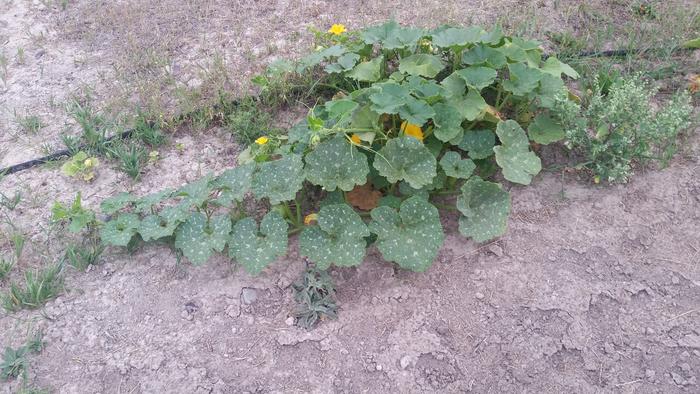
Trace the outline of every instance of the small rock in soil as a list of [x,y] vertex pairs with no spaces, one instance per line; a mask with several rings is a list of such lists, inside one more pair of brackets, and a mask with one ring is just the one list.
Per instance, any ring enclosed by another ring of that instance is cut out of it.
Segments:
[[646,378],[650,380],[654,379],[656,372],[654,370],[648,369],[647,369],[645,373]]
[[488,249],[489,251],[498,257],[502,257],[503,255],[503,250],[499,245],[495,244],[492,244]]
[[475,297],[480,300],[484,298],[486,296],[482,293],[478,292],[476,294],[475,292]]
[[295,321],[294,317],[289,316],[285,321],[286,325],[291,326],[293,326]]
[[411,357],[408,355],[404,355],[400,360],[400,365],[401,369],[405,370],[406,369],[411,365]]
[[249,305],[253,303],[257,300],[257,292],[255,289],[251,288],[243,288],[242,293],[242,299],[245,304]]

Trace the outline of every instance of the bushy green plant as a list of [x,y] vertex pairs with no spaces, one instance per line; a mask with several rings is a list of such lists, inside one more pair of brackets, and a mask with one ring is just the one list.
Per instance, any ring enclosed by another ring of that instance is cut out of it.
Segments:
[[[541,169],[540,159],[530,148],[530,140],[544,145],[564,138],[564,129],[550,113],[558,98],[567,96],[562,76],[578,77],[572,68],[551,56],[544,61],[539,42],[506,36],[498,29],[441,27],[431,30],[403,27],[393,21],[353,33],[336,26],[322,36],[322,46],[293,66],[297,73],[321,72],[319,83],[337,91],[332,100],[314,107],[306,118],[285,135],[260,137],[238,157],[240,165],[217,176],[207,176],[183,187],[140,198],[124,192],[102,203],[103,212],[114,217],[100,229],[103,242],[123,247],[138,239],[149,240],[166,239],[194,264],[205,263],[212,254],[228,248],[228,255],[254,275],[286,252],[289,234],[299,232],[299,251],[321,269],[336,266],[356,266],[363,261],[368,245],[375,244],[384,258],[412,271],[424,271],[432,264],[445,238],[437,207],[460,211],[459,232],[480,243],[504,234],[510,209],[510,196],[500,183],[488,179],[499,167],[505,180],[526,186]],[[259,223],[241,202],[248,192],[273,206]],[[326,196],[320,204],[304,199],[307,194],[320,192]],[[441,202],[445,196],[457,196],[456,206]]]
[[92,210],[82,207],[82,202],[81,193],[78,192],[70,206],[64,205],[57,201],[54,204],[52,208],[52,220],[56,222],[67,222],[69,231],[73,233],[77,233],[85,229],[91,230],[93,228],[97,225],[95,214]]
[[679,93],[657,110],[654,106],[654,99],[657,89],[637,76],[602,82],[595,80],[593,92],[582,108],[578,104],[565,100],[558,101],[554,113],[567,131],[567,146],[582,153],[585,158],[584,166],[593,172],[595,181],[626,182],[633,173],[633,163],[646,163],[650,161],[658,161],[664,166],[677,150],[676,142],[679,133],[689,126],[692,109],[689,95],[685,92]]
[[5,310],[12,312],[25,308],[30,309],[35,309],[40,307],[47,301],[57,296],[63,288],[62,264],[55,264],[40,270],[25,272],[25,283],[23,287],[15,283],[11,283],[9,291],[2,295],[2,305]]
[[338,307],[335,298],[335,289],[331,276],[325,271],[314,269],[306,269],[302,274],[300,279],[291,285],[294,291],[294,298],[297,304],[293,313],[296,320],[297,325],[306,329],[311,329],[323,318],[335,319],[337,316],[337,311]]

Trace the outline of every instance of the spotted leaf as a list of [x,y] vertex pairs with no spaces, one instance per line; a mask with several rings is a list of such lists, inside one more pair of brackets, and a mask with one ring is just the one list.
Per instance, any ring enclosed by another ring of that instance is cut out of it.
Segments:
[[457,208],[462,214],[459,220],[459,232],[466,237],[470,237],[477,242],[483,242],[504,234],[507,227],[507,221],[510,210],[510,196],[499,184],[486,181],[476,176],[469,179],[461,188],[461,193],[457,201]]
[[541,168],[541,161],[534,153],[529,150],[529,145],[528,138],[524,131],[516,121],[512,120],[508,120],[499,122],[496,132],[502,144],[493,148],[495,155],[497,164],[502,168],[504,177],[508,180],[512,182],[526,185],[530,184],[532,177],[540,172]]
[[354,186],[365,183],[369,172],[367,157],[357,149],[342,135],[337,136],[321,143],[310,153],[305,157],[306,167],[305,166],[306,177],[311,183],[322,186],[326,191],[333,191],[337,188],[346,191],[352,190]]
[[404,136],[389,140],[385,146],[379,151],[374,161],[374,168],[391,183],[403,180],[407,181],[412,187],[418,189],[431,183],[436,174],[437,163],[435,157],[419,140],[411,137]]
[[288,225],[279,213],[272,211],[263,217],[259,227],[254,218],[244,218],[235,224],[229,244],[229,255],[240,263],[249,274],[258,275],[264,268],[281,256],[286,254],[288,243]]

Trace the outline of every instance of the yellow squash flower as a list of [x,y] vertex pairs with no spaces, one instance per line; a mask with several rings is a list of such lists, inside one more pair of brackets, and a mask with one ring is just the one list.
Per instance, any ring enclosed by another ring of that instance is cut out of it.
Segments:
[[344,24],[333,24],[329,30],[327,32],[335,35],[340,35],[345,32],[347,31]]
[[401,129],[404,133],[404,135],[412,137],[417,139],[422,142],[424,138],[424,135],[420,126],[408,123],[409,122],[405,121],[401,124]]
[[269,142],[269,138],[265,136],[261,136],[255,140],[255,143],[259,145],[264,145],[268,143]]
[[318,214],[314,213],[310,214],[309,214],[304,217],[304,223],[305,225],[309,225],[313,222],[318,220]]
[[359,136],[357,134],[353,134],[350,139],[351,139],[352,143],[356,145],[360,145],[361,144],[361,140]]

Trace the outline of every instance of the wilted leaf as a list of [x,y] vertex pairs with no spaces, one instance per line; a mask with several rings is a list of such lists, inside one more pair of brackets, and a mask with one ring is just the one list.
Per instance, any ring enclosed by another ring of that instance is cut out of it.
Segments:
[[363,185],[357,185],[349,192],[346,195],[347,200],[350,204],[359,209],[368,211],[378,206],[378,203],[382,196],[381,192],[373,188],[370,182],[368,182]]
[[437,209],[423,198],[415,196],[409,198],[402,203],[399,212],[387,206],[382,206],[374,209],[371,213],[370,231],[377,235],[376,245],[386,260],[393,261],[397,263],[403,268],[419,272],[425,271],[431,265],[443,243],[444,235]]

